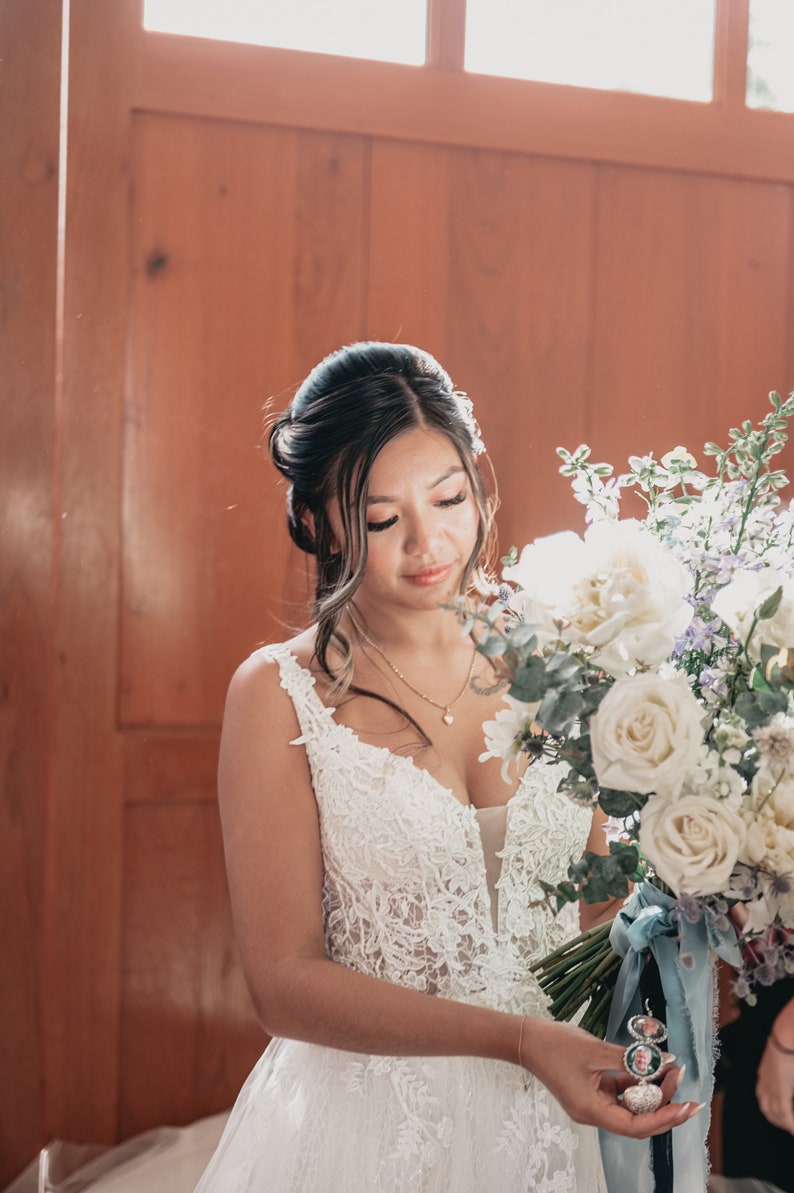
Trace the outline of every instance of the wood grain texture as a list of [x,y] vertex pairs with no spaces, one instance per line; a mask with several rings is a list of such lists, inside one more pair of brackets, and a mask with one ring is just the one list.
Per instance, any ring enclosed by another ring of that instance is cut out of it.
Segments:
[[285,627],[305,620],[305,588],[290,561],[284,515],[284,488],[262,451],[262,405],[271,396],[274,410],[285,406],[295,385],[323,353],[361,334],[365,154],[360,140],[244,126],[140,116],[134,129],[132,236],[133,263],[124,476],[124,581],[121,718],[128,725],[218,725],[226,686],[235,666],[259,643],[285,636]]
[[42,975],[48,784],[52,725],[50,688],[53,663],[52,610],[53,553],[58,528],[53,519],[54,462],[57,454],[55,425],[57,222],[60,48],[60,15],[57,6],[40,0],[11,0],[0,7],[0,45],[15,49],[5,56],[0,101],[0,346],[0,789],[0,907],[4,908],[0,948],[0,1051],[3,1079],[0,1083],[0,1187],[5,1187],[46,1141],[42,1084],[43,1065],[40,1006]]
[[603,167],[599,186],[596,290],[594,300],[595,348],[592,407],[592,441],[597,454],[623,468],[628,452],[661,454],[682,441],[697,453],[706,439],[727,443],[727,429],[743,418],[759,418],[769,411],[767,393],[774,388],[787,393],[794,385],[790,370],[791,209],[788,188],[776,186]]
[[216,806],[189,803],[178,807],[153,804],[129,808],[126,818],[120,1128],[124,1136],[164,1123],[182,1124],[229,1106],[253,1063],[267,1041],[254,1016],[234,944]]
[[127,732],[123,735],[125,804],[152,803],[214,803],[217,797],[217,770],[219,746],[219,733],[213,730],[204,732],[187,730],[182,732]]
[[369,335],[413,341],[433,352],[471,395],[498,478],[503,506],[499,520],[503,545],[562,528],[575,509],[564,487],[556,484],[556,444],[581,440],[585,424],[590,364],[594,171],[590,165],[455,149],[439,149],[377,141],[373,145],[370,269],[368,291]]

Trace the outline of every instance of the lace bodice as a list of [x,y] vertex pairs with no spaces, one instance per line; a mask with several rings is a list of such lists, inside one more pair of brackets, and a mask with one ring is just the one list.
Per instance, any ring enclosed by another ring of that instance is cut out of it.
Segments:
[[324,918],[327,952],[334,961],[381,979],[449,998],[522,1013],[545,1014],[546,997],[528,971],[528,965],[577,933],[575,906],[553,915],[546,906],[532,906],[542,895],[540,879],[553,883],[564,878],[570,861],[582,853],[590,825],[590,814],[557,792],[559,768],[536,764],[529,769],[508,804],[496,909],[492,909],[477,813],[411,759],[362,741],[350,727],[340,724],[315,691],[314,678],[282,644],[265,648],[264,653],[279,663],[282,685],[294,703],[302,735],[292,744],[306,748],[320,819],[324,865]]

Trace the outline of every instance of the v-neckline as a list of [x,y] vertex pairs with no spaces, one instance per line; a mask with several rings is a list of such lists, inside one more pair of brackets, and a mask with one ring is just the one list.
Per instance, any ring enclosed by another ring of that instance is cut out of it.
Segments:
[[[396,753],[385,746],[380,746],[365,740],[350,726],[338,721],[335,716],[336,708],[325,704],[316,689],[316,678],[297,658],[289,647],[285,647],[293,663],[310,679],[310,692],[318,707],[329,722],[332,729],[355,741],[359,746],[395,760],[398,765],[408,769],[410,773],[424,776],[444,796],[470,817],[485,809],[478,809],[471,801],[467,804],[460,800],[451,787],[441,782],[428,769],[417,764],[411,756]],[[530,770],[528,766],[513,793],[504,805],[492,805],[506,808],[508,821],[511,806],[518,796],[523,795]]]

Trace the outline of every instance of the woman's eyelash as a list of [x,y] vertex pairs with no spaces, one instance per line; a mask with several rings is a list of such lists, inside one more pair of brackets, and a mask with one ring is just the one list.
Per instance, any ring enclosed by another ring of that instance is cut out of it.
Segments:
[[[397,522],[397,514],[381,522],[367,522],[367,531],[375,533],[380,532],[389,528]],[[449,508],[461,504],[466,498],[466,491],[462,490],[461,492],[453,497],[441,500],[435,504],[441,508]]]
[[367,522],[367,530],[370,532],[379,532],[387,529],[397,522],[397,518],[396,514],[390,518],[381,522]]

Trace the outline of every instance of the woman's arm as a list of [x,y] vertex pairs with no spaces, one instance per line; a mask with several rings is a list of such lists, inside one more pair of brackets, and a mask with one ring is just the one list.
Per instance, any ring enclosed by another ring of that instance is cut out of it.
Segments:
[[756,1090],[758,1101],[762,1112],[771,1123],[794,1134],[794,999],[791,999],[779,1013],[772,1027],[758,1071]]
[[[579,917],[581,930],[585,931],[613,918],[617,913],[624,902],[622,898],[615,897],[596,904],[587,904],[582,901],[579,906]],[[605,855],[609,852],[608,845],[603,827],[607,819],[601,808],[597,807],[594,812],[586,849],[598,854]]]
[[[622,1048],[602,1042],[571,1025],[531,1018],[523,1021],[520,1016],[431,996],[358,973],[327,959],[322,920],[322,859],[318,817],[305,750],[289,743],[301,735],[292,705],[281,689],[277,665],[256,655],[238,670],[229,689],[221,745],[219,792],[228,874],[236,931],[246,977],[258,1015],[268,1033],[354,1051],[391,1055],[472,1055],[519,1063],[519,1039],[522,1045],[521,1063],[540,1077],[575,1120],[636,1137],[663,1131],[695,1112],[692,1104],[665,1106],[651,1116],[635,1117],[617,1103],[616,1093],[627,1081],[603,1071],[621,1069]],[[673,1094],[676,1070],[665,1079],[666,1098]]]

